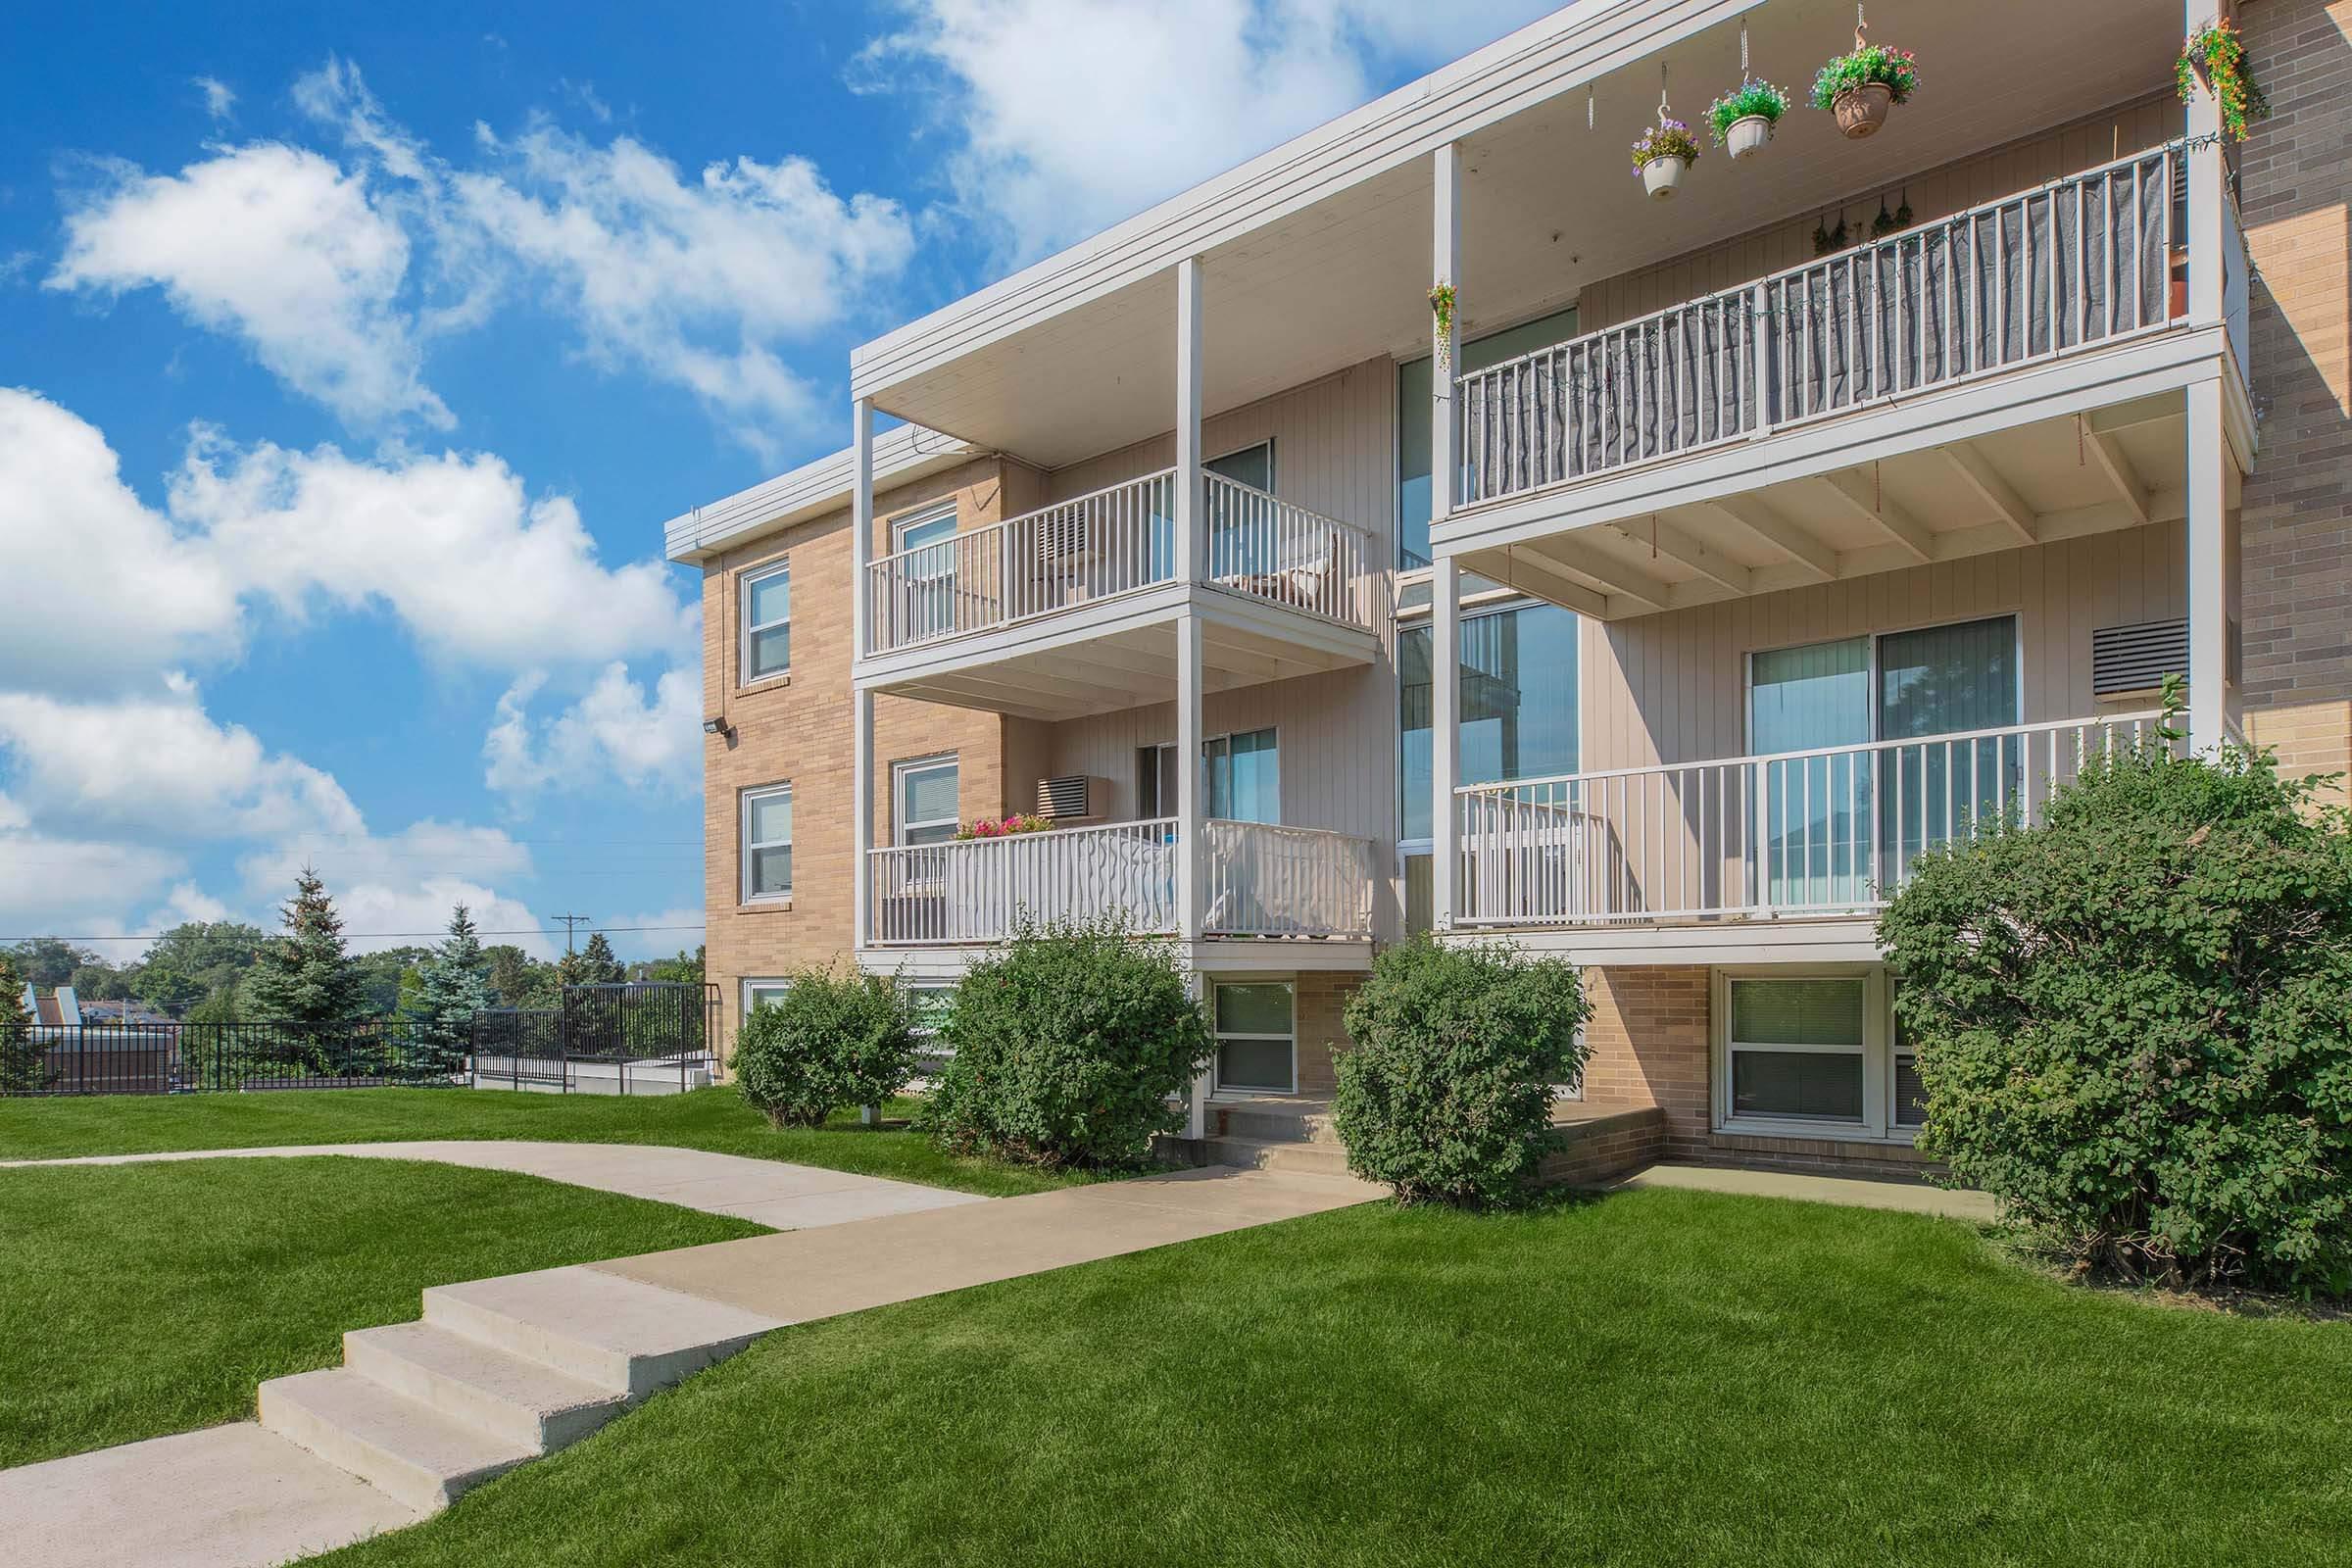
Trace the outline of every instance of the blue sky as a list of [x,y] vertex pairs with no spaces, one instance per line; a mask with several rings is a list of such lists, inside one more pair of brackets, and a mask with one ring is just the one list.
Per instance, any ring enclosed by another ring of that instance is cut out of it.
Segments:
[[[300,860],[318,864],[365,947],[441,925],[461,898],[494,930],[539,932],[565,911],[612,928],[623,954],[652,955],[698,943],[702,880],[697,581],[660,561],[661,520],[841,445],[848,348],[1543,14],[1510,0],[1435,10],[1400,0],[907,0],[902,4],[697,5],[651,21],[640,8],[287,5],[10,7],[0,79],[10,132],[0,140],[0,936],[135,937],[192,917],[268,919]],[[1158,79],[1211,85],[1139,95],[1139,61]]]

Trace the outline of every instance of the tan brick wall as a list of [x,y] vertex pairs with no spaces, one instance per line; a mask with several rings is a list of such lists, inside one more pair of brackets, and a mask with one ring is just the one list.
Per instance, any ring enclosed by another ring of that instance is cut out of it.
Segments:
[[[848,957],[852,951],[853,770],[850,517],[846,510],[742,545],[706,564],[704,587],[704,710],[729,718],[733,739],[706,736],[706,852],[709,977],[721,988],[729,1039],[737,1019],[742,979]],[[878,836],[889,833],[892,761],[952,752],[958,757],[960,808],[966,818],[1032,805],[1040,744],[1023,724],[982,712],[883,697],[876,704],[875,811]],[[794,895],[787,907],[741,904],[740,797],[745,790],[788,781],[794,794]],[[746,688],[741,682],[740,575],[787,558],[792,564],[792,667],[788,678]],[[877,553],[887,548],[889,518],[911,508],[955,496],[964,528],[999,518],[1005,489],[999,463],[986,460],[877,496]]]
[[2240,543],[2245,710],[2249,733],[2299,771],[2340,771],[2352,765],[2352,224],[2347,216],[2352,199],[2352,0],[2250,0],[2239,12],[2253,73],[2272,102],[2273,118],[2257,123],[2240,151],[2241,195],[2255,275],[2251,318],[2252,399],[2261,420],[2259,468],[2244,488]]
[[1709,1130],[1708,1108],[1710,975],[1704,966],[1661,966],[1653,967],[1596,967],[1586,970],[1586,986],[1593,1008],[1585,1033],[1589,1052],[1583,1090],[1588,1106],[1657,1106],[1666,1113],[1666,1140],[1685,1151],[1701,1148]]
[[1360,973],[1311,972],[1298,975],[1296,980],[1298,1091],[1304,1096],[1327,1097],[1336,1090],[1335,1053],[1346,1050],[1349,1042],[1342,1016],[1348,1002],[1364,978]]

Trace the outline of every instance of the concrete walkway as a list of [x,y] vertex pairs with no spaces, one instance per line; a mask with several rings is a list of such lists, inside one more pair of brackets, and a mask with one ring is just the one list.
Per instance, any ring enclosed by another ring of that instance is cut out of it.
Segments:
[[1924,1213],[1977,1222],[1991,1222],[1997,1218],[1997,1204],[1989,1195],[1972,1190],[1942,1188],[1916,1181],[1703,1166],[1659,1164],[1642,1169],[1614,1184],[1614,1189],[1681,1189],[1748,1196],[1771,1197],[1874,1208]]
[[823,1226],[883,1215],[985,1202],[975,1195],[801,1164],[660,1146],[519,1141],[452,1141],[343,1144],[89,1156],[53,1160],[0,1162],[0,1167],[104,1165],[194,1159],[330,1155],[427,1161],[513,1172],[745,1219],[780,1230]]
[[[991,1201],[918,1190],[944,1201],[862,1219],[603,1263],[521,1274],[425,1291],[423,1321],[347,1335],[345,1367],[264,1384],[260,1425],[245,1422],[0,1472],[0,1559],[33,1568],[263,1568],[419,1520],[468,1487],[584,1436],[614,1413],[778,1327],[1337,1208],[1383,1197],[1384,1190],[1348,1178],[1213,1167]],[[435,1145],[383,1145],[246,1153],[392,1153]]]

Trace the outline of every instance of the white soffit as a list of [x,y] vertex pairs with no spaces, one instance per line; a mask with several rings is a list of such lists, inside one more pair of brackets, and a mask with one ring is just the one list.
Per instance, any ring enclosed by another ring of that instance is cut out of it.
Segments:
[[[2169,85],[2180,16],[2172,0],[2051,6],[2044,0],[1973,0],[1966,6],[1883,0],[1872,34],[1920,54],[1924,87],[1878,137],[1853,143],[1801,100],[1820,62],[1851,44],[1851,0],[1638,0],[1568,9],[1160,207],[855,351],[853,388],[894,414],[1054,467],[1156,434],[1173,422],[1174,261],[1203,256],[1205,404],[1214,413],[1386,353],[1411,354],[1428,336],[1430,149],[1455,139],[1465,144],[1463,314],[1470,331],[1509,324],[1573,301],[1585,285],[1838,203],[1899,194],[1902,178]],[[1747,11],[1754,70],[1800,99],[1764,156],[1738,167],[1711,147],[1674,202],[1647,202],[1632,172],[1627,144],[1655,112],[1662,56],[1677,115],[1696,124],[1708,101],[1739,78],[1739,16]],[[2024,169],[1987,198],[2047,177]],[[2110,149],[2083,146],[2081,164],[2105,162]],[[1586,128],[1588,81],[1597,129]]]

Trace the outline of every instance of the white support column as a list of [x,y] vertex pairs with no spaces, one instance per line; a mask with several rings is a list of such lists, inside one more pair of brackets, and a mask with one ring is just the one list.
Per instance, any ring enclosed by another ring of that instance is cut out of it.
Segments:
[[1179,261],[1176,268],[1177,317],[1175,548],[1184,582],[1197,582],[1203,578],[1201,446],[1202,400],[1201,371],[1203,338],[1201,317],[1201,270],[1198,256]]
[[[2186,107],[2187,183],[2188,314],[2192,323],[2219,324],[2224,319],[2225,284],[2222,253],[2225,239],[2224,196],[2227,168],[2221,138],[2223,129],[2220,103],[2208,84],[2192,94]],[[2226,0],[2184,0],[2185,35],[2211,22],[2230,19],[2235,9]]]
[[1452,930],[1459,901],[1460,816],[1455,791],[1459,772],[1459,567],[1453,557],[1441,555],[1434,564],[1432,583],[1432,916],[1434,929],[1441,933]]
[[[1438,933],[1452,930],[1460,895],[1459,805],[1454,795],[1458,777],[1459,569],[1454,558],[1433,549],[1432,687],[1432,920]],[[1434,154],[1433,284],[1450,284],[1455,290],[1456,306],[1450,342],[1433,319],[1433,372],[1431,514],[1433,529],[1452,512],[1461,477],[1454,352],[1461,340],[1461,157],[1459,144],[1449,144]]]
[[1444,146],[1435,152],[1433,285],[1451,285],[1456,292],[1450,343],[1432,318],[1433,361],[1433,402],[1431,512],[1433,527],[1451,514],[1459,490],[1461,469],[1454,349],[1461,341],[1461,157],[1459,143]]
[[[1206,1136],[1207,1104],[1213,1073],[1213,1065],[1194,1077],[1188,1096],[1186,1138],[1197,1142]],[[1187,991],[1196,1003],[1207,1005],[1209,1001],[1205,979],[1197,967],[1187,967],[1186,976]]]
[[1202,887],[1204,800],[1202,708],[1203,680],[1203,626],[1199,616],[1188,609],[1177,618],[1177,850],[1176,882],[1178,936],[1188,946],[1201,941],[1203,916]]
[[[861,948],[872,942],[870,852],[873,841],[874,735],[872,693],[853,678],[853,849],[852,883],[853,946]],[[864,657],[871,647],[871,564],[874,545],[873,444],[872,407],[866,399],[853,402],[854,483],[853,492],[853,566],[852,644],[854,660]]]
[[2224,427],[2223,385],[2218,376],[2194,382],[2187,388],[2185,562],[2188,584],[2188,725],[2191,748],[2200,755],[2212,754],[2226,740],[2230,568],[2227,464],[2231,461]]

